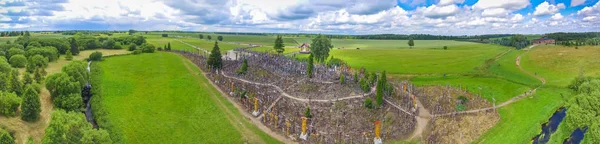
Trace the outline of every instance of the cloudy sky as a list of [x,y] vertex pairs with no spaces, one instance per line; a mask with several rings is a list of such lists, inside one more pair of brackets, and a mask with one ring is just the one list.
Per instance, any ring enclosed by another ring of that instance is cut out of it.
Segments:
[[233,32],[320,33],[343,34],[379,34],[383,33],[404,34],[424,34],[463,35],[505,33],[520,33],[527,34],[534,33],[600,31],[600,2],[596,0],[436,0],[24,0],[0,0],[0,31],[23,30],[124,30],[132,29],[141,30],[168,30]]

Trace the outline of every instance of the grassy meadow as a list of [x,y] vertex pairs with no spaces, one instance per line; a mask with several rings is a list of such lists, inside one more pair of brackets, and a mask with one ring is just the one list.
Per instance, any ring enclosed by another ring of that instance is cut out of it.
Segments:
[[186,59],[172,53],[157,52],[148,54],[121,56],[108,58],[99,63],[103,70],[103,102],[109,112],[109,118],[113,123],[121,128],[129,143],[159,143],[163,142],[178,143],[279,143],[261,131],[240,114],[238,110],[210,84],[197,67]]

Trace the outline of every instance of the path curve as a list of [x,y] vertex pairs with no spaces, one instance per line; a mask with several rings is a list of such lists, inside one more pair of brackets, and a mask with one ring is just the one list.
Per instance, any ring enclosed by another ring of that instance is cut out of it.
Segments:
[[[434,114],[433,117],[440,116],[448,116],[452,115],[461,114],[475,113],[500,108],[513,103],[520,100],[526,96],[534,94],[537,90],[540,87],[546,84],[546,80],[543,77],[533,74],[530,72],[523,69],[520,64],[522,55],[526,54],[525,52],[517,57],[516,62],[517,67],[523,72],[531,76],[532,76],[541,81],[542,85],[539,86],[531,90],[513,98],[496,106],[485,108],[476,109],[465,111],[458,112],[454,112],[442,114]],[[538,45],[533,45],[524,50],[528,51],[537,46]]]
[[311,99],[299,98],[291,95],[287,93],[281,88],[278,86],[272,84],[268,84],[256,82],[251,81],[240,78],[235,77],[226,75],[224,72],[221,72],[221,76],[222,75],[225,77],[233,79],[247,83],[256,85],[269,86],[273,87],[279,91],[282,95],[291,99],[303,102],[333,102],[343,100],[353,99],[357,98],[361,98],[367,95],[373,94],[375,90],[375,87],[372,87],[370,92],[362,95],[352,95],[345,97],[341,98],[327,99]]

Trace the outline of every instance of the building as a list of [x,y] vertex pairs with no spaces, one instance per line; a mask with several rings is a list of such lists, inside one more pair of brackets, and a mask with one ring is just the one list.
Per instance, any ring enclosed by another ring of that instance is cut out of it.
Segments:
[[555,40],[553,39],[543,37],[539,39],[536,39],[532,40],[532,43],[535,44],[555,44]]
[[301,48],[301,49],[299,53],[305,54],[309,54],[310,52],[310,48],[309,50],[310,45],[306,43],[304,43],[297,48]]

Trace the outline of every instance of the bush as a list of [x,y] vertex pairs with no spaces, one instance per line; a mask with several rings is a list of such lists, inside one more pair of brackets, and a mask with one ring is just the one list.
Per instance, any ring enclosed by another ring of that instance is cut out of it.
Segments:
[[3,115],[11,117],[16,115],[16,112],[19,107],[21,103],[21,98],[20,98],[14,93],[4,92],[0,92],[0,114]]
[[248,65],[247,61],[245,58],[241,66],[237,71],[236,73],[239,74],[245,74],[247,73]]
[[312,118],[311,111],[310,113],[310,109],[311,108],[307,107],[305,113],[305,117],[310,118]]
[[15,55],[11,56],[10,60],[9,60],[12,67],[18,68],[22,68],[26,66],[27,60],[27,59],[24,55],[18,54],[19,55]]
[[468,98],[464,96],[459,96],[457,99],[459,104],[466,104],[468,102]]
[[364,102],[364,107],[370,109],[374,108],[373,107],[373,103],[371,99],[372,98],[366,98]]
[[118,43],[114,45],[113,49],[122,49],[122,45]]
[[12,144],[16,143],[14,142],[14,138],[11,136],[9,132],[4,129],[0,128],[0,143],[3,144]]
[[29,58],[29,60],[27,66],[27,71],[30,72],[34,72],[36,69],[41,68],[46,68],[48,65],[48,59],[40,55],[36,55],[34,56]]
[[444,50],[448,50],[446,49],[449,47],[445,46],[443,48]]
[[71,61],[73,59],[73,55],[72,55],[71,51],[67,51],[66,54],[65,58],[67,61]]
[[132,44],[129,45],[128,48],[129,51],[133,51],[136,50],[137,45],[132,43]]
[[143,52],[140,50],[134,50],[133,53],[134,55],[141,54]]
[[31,48],[27,50],[25,56],[29,57],[37,55],[40,55],[47,58],[50,62],[57,60],[59,58],[59,54],[56,48],[52,47],[43,47],[39,48]]
[[154,45],[145,43],[146,44],[144,44],[141,46],[142,52],[147,53],[153,53],[155,50],[156,49]]
[[455,106],[457,112],[458,111],[462,111],[466,110],[466,106],[462,104],[458,104]]
[[168,37],[168,34],[162,34],[162,37]]
[[102,60],[102,53],[97,51],[95,53],[94,51],[91,55],[90,53],[89,60],[92,61],[98,61]]
[[342,74],[340,74],[340,84],[344,84],[345,82],[345,76],[342,72]]
[[103,75],[102,68],[96,63],[92,63],[91,70],[91,77],[90,82],[93,86],[91,92],[94,98],[90,100],[92,112],[93,111],[93,115],[98,125],[100,125],[109,132],[111,140],[115,143],[123,143],[124,137],[121,130],[116,126],[109,120],[108,113],[105,106],[103,106],[102,82],[102,73]]

